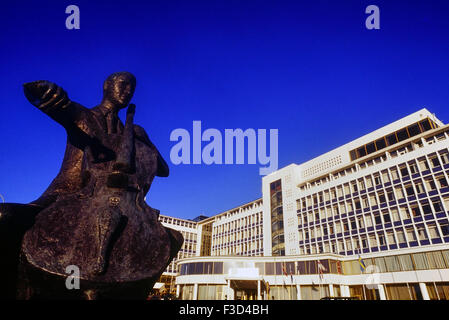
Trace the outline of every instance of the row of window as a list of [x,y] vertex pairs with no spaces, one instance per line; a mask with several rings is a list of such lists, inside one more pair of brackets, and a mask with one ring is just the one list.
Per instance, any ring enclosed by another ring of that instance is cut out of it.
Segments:
[[423,147],[434,143],[440,141],[447,139],[449,136],[449,130],[429,137],[425,139],[419,139],[413,142],[389,151],[382,154],[374,158],[353,165],[344,169],[335,172],[329,175],[323,176],[311,182],[307,182],[300,186],[301,191],[312,188],[353,173],[357,173],[359,170],[379,164],[388,160],[389,159],[394,158]]
[[[357,275],[363,272],[368,273],[381,273],[407,271],[441,269],[449,269],[449,250],[420,253],[405,254],[374,258],[363,258],[362,260],[366,269],[361,268],[359,260],[345,261],[341,262],[336,260],[326,259],[306,261],[286,262],[266,262],[254,263],[255,268],[259,269],[259,275],[273,275],[284,276],[317,274],[321,273],[328,274]],[[238,263],[234,262],[197,262],[193,263],[180,264],[180,275],[207,274],[227,274],[230,268],[235,268]]]
[[[396,183],[401,183],[401,178],[404,180],[419,173],[424,173],[431,174],[430,169],[436,169],[444,165],[449,164],[449,154],[448,149],[444,149],[436,153],[431,154],[427,157],[423,157],[393,167],[352,181],[314,194],[297,200],[297,210],[305,210],[318,205],[322,205],[331,201],[335,201],[351,195],[359,194],[360,192],[370,190],[391,182]],[[439,174],[436,180],[441,187],[448,187],[447,179],[444,174]],[[428,191],[435,189],[435,182],[430,178],[425,181]],[[416,191],[420,193],[423,187]],[[407,189],[407,192],[412,191]]]
[[388,146],[391,146],[397,143],[408,139],[412,137],[420,134],[424,132],[438,127],[437,124],[428,118],[421,121],[413,124],[407,127],[401,129],[374,141],[360,147],[350,151],[350,157],[352,161],[385,148]]

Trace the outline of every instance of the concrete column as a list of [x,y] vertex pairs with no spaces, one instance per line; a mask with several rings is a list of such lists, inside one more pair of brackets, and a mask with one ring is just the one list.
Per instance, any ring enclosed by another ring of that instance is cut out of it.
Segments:
[[379,295],[381,300],[387,300],[387,299],[384,286],[382,284],[378,284]]
[[196,282],[194,285],[193,298],[193,300],[198,300],[198,285]]
[[329,293],[331,297],[334,297],[335,296],[334,291],[334,289],[333,284],[329,284]]
[[344,285],[340,285],[340,288],[342,297],[350,297],[350,293],[349,286]]
[[420,287],[423,298],[423,300],[430,300],[430,297],[425,283],[419,283],[419,287]]
[[179,283],[176,287],[176,296],[179,297],[180,293],[180,287]]
[[296,286],[297,292],[297,300],[301,300],[301,296],[300,285],[297,284]]
[[262,300],[261,295],[261,280],[258,280],[257,283],[257,300]]

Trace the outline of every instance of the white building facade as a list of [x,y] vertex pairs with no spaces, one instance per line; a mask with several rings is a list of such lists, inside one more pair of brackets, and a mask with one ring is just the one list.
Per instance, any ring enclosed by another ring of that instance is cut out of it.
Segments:
[[300,165],[292,164],[262,178],[262,198],[250,203],[200,222],[199,226],[208,226],[209,238],[204,237],[200,247],[206,244],[210,246],[210,252],[197,248],[196,257],[180,260],[178,264],[177,291],[183,299],[319,299],[325,297],[354,297],[364,299],[449,299],[449,128],[425,108],[408,116]]

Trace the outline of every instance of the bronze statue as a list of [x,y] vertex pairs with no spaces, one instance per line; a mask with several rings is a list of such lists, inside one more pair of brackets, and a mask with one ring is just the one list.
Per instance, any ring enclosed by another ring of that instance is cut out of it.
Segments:
[[[134,93],[136,82],[135,77],[127,72],[118,72],[108,77],[103,86],[103,99],[99,106],[89,109],[70,100],[62,88],[48,81],[37,81],[24,84],[24,92],[29,101],[66,129],[68,139],[64,158],[60,172],[40,198],[28,205],[14,204],[0,204],[0,277],[9,276],[7,285],[0,289],[0,296],[24,299],[40,298],[119,299],[144,299],[162,273],[181,247],[183,239],[179,232],[163,227],[158,220],[158,211],[149,207],[144,200],[155,176],[167,177],[169,172],[167,164],[141,127],[133,124],[135,105],[129,103]],[[80,269],[81,290],[67,290],[65,283],[67,277],[66,268],[73,265]],[[128,106],[125,126],[119,119],[118,111]]]

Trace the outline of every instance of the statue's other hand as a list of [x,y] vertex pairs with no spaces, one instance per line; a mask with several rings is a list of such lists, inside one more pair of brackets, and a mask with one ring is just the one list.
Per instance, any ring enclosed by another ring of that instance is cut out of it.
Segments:
[[50,109],[59,108],[65,109],[71,102],[68,97],[66,92],[60,87],[54,83],[44,80],[40,80],[38,81],[30,82],[24,84],[24,93],[29,102],[40,109],[45,112],[49,111]]

